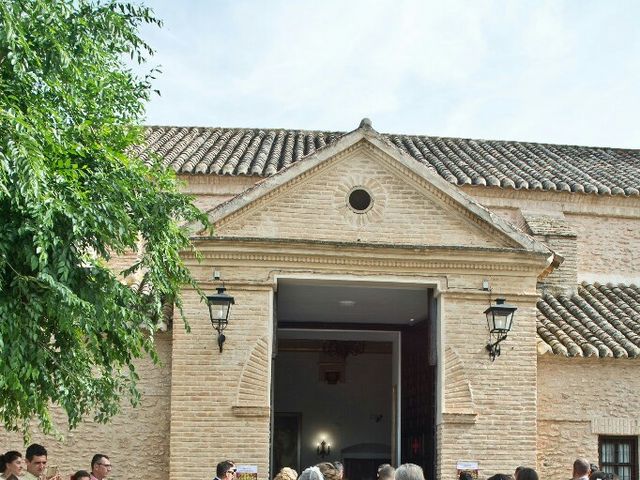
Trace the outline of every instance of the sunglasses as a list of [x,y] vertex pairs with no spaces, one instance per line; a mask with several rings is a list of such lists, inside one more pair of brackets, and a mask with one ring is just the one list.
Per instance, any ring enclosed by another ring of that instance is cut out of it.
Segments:
[[229,470],[225,473],[230,473],[235,474],[237,471],[237,469],[231,469]]

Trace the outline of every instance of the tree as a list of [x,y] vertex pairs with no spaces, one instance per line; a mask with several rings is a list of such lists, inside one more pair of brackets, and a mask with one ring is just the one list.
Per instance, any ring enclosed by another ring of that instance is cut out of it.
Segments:
[[[140,399],[133,360],[149,354],[157,362],[152,336],[163,302],[170,298],[180,307],[180,288],[186,284],[198,287],[178,254],[191,247],[188,235],[179,225],[192,221],[207,222],[188,197],[179,192],[175,175],[158,162],[146,164],[134,155],[132,145],[140,144],[145,101],[149,100],[153,70],[142,78],[127,66],[127,55],[142,65],[153,52],[139,36],[138,29],[143,24],[161,25],[148,8],[114,1],[60,0],[0,0],[0,417],[6,429],[28,433],[30,421],[37,418],[44,433],[56,433],[49,406],[58,405],[66,411],[70,429],[89,415],[104,423],[120,410],[120,398],[127,392],[135,405]],[[113,272],[108,266],[109,258],[135,251],[138,259],[124,272]],[[134,275],[143,280],[137,290],[125,284],[122,277]]]

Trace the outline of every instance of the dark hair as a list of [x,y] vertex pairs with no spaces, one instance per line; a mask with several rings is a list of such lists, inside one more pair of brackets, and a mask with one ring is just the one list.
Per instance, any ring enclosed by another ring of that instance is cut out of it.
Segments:
[[[511,480],[512,478],[510,475],[501,473],[497,473],[487,479],[488,480]],[[525,467],[518,467],[521,469],[517,471],[519,472]]]
[[9,451],[4,454],[5,455],[0,455],[0,473],[1,473],[5,472],[7,464],[12,462],[19,458],[23,458],[20,452],[16,451]]
[[573,470],[576,475],[581,476],[586,475],[589,473],[590,465],[588,461],[583,458],[578,458],[574,461],[573,466]]
[[[462,470],[459,475],[458,480],[473,480],[473,477],[470,472]],[[499,480],[492,477],[490,477],[491,480]]]
[[230,460],[226,460],[217,464],[216,471],[216,476],[221,479],[223,479],[225,474],[230,468],[235,466],[235,464]]
[[109,460],[109,457],[106,455],[98,453],[93,456],[91,462],[91,467],[92,471],[95,465],[96,464],[101,461],[102,458]]
[[602,471],[596,470],[597,471],[593,471],[589,477],[589,480],[608,480],[609,477],[608,474]]
[[85,477],[91,478],[91,477],[90,473],[84,470],[80,470],[76,472],[71,476],[71,480],[79,480]]
[[518,480],[539,480],[538,474],[535,470],[531,468],[526,467],[522,469],[521,469],[518,474]]
[[515,471],[514,478],[517,480],[519,474],[521,470],[525,468],[524,466],[519,466],[515,468]]
[[26,450],[26,455],[25,455],[27,460],[30,461],[32,460],[34,456],[47,456],[47,451],[44,446],[37,444],[34,443],[29,446]]

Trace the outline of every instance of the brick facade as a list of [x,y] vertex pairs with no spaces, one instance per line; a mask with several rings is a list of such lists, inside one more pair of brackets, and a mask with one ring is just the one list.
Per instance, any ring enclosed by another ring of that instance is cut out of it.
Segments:
[[[141,364],[144,407],[134,411],[128,409],[108,427],[86,423],[60,443],[46,438],[52,463],[59,463],[65,473],[87,465],[92,453],[100,450],[111,455],[115,479],[134,479],[142,474],[155,479],[212,478],[216,461],[231,457],[239,463],[258,465],[259,479],[266,480],[269,468],[271,361],[273,337],[273,297],[279,275],[305,275],[311,278],[376,279],[429,284],[436,291],[440,309],[438,347],[440,392],[436,428],[438,479],[453,478],[457,460],[479,460],[482,478],[497,472],[511,473],[518,464],[536,466],[545,478],[567,479],[568,465],[578,454],[597,459],[597,434],[639,434],[640,403],[636,402],[640,363],[635,359],[577,359],[538,354],[536,328],[537,275],[545,268],[548,259],[519,245],[501,230],[481,221],[431,187],[426,180],[376,149],[368,147],[336,152],[321,165],[218,221],[215,238],[198,240],[202,263],[186,255],[186,261],[207,292],[218,285],[210,280],[213,267],[222,272],[227,287],[236,300],[223,351],[220,355],[205,306],[194,291],[185,290],[184,307],[192,332],[186,333],[178,319],[170,333],[157,334],[163,367]],[[504,218],[519,229],[558,250],[566,262],[543,282],[549,288],[561,288],[594,276],[625,280],[640,278],[640,203],[637,199],[579,194],[509,190],[486,187],[460,188],[491,211],[496,218]],[[487,333],[484,315],[488,295],[481,291],[482,280],[489,279],[493,289],[518,305],[517,320],[498,360],[491,364],[486,351]],[[185,190],[196,195],[199,207],[208,210],[253,186],[259,178],[185,175]],[[374,205],[366,216],[350,211],[344,200],[349,191],[360,184],[372,193]],[[16,435],[2,435],[5,451],[22,443]],[[559,229],[558,224],[534,222],[542,215],[558,219],[567,229]]]

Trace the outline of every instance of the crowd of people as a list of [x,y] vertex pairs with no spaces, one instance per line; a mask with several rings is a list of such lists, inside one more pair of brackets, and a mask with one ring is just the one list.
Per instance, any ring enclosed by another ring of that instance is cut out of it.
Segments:
[[[322,462],[307,468],[299,475],[295,470],[289,467],[282,468],[275,476],[273,480],[347,480],[344,475],[344,466],[340,461],[334,462]],[[423,469],[418,465],[410,463],[405,463],[396,468],[388,464],[379,465],[377,469],[377,480],[425,480]],[[603,472],[596,464],[590,464],[585,458],[579,458],[574,461],[571,480],[619,480],[616,474]],[[497,473],[487,478],[487,480],[539,480],[539,476],[533,468],[518,466],[512,474]],[[230,460],[225,460],[217,465],[215,480],[235,480],[237,469],[234,462]],[[478,480],[477,476],[468,471],[460,471],[457,480]]]
[[[57,465],[48,464],[48,454],[45,446],[33,443],[26,450],[24,458],[20,452],[15,450],[9,451],[0,456],[0,480],[63,480],[63,476],[59,471]],[[108,477],[112,468],[109,456],[97,453],[92,457],[90,465],[90,471],[84,470],[79,470],[70,476],[70,480],[102,480]],[[65,476],[65,480],[69,477]]]
[[[64,480],[56,465],[49,465],[47,450],[42,445],[32,444],[26,450],[24,459],[19,451],[9,451],[0,456],[0,480]],[[275,475],[274,480],[347,480],[344,475],[344,466],[340,461],[334,462],[322,462],[307,468],[299,475],[293,468],[284,467]],[[377,470],[377,480],[425,480],[423,469],[418,464],[406,463],[395,468],[389,464],[381,464]],[[70,476],[71,480],[105,480],[110,473],[112,467],[108,455],[96,454],[91,458],[90,471],[79,470]],[[617,475],[601,471],[597,465],[591,464],[584,458],[574,460],[572,480],[618,480]],[[487,478],[487,480],[539,480],[538,474],[533,468],[518,466],[512,474],[497,473]],[[215,480],[236,480],[237,468],[234,461],[226,460],[217,464]],[[458,480],[478,480],[471,472],[463,471],[458,474]]]

